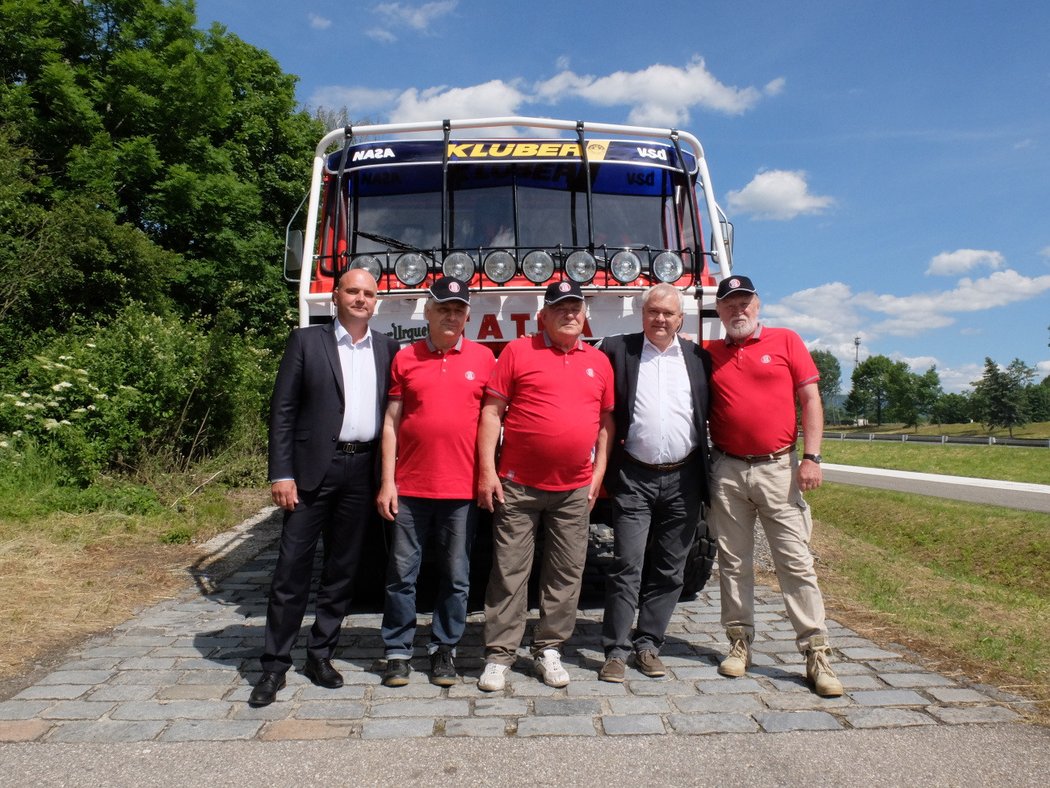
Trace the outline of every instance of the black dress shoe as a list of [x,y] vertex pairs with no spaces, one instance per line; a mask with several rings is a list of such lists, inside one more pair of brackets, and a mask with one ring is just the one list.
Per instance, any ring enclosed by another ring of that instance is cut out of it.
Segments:
[[266,706],[274,702],[278,691],[287,685],[284,673],[264,672],[258,683],[254,687],[248,702],[251,707],[261,707]]
[[329,659],[324,658],[316,660],[308,659],[304,668],[304,675],[316,685],[331,689],[341,688],[344,683],[342,675],[335,669]]

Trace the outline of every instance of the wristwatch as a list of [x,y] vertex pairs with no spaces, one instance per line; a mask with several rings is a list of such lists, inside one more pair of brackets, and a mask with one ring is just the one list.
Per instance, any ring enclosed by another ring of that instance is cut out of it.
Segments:
[[822,456],[819,454],[803,454],[803,460],[809,460],[819,465],[822,461]]

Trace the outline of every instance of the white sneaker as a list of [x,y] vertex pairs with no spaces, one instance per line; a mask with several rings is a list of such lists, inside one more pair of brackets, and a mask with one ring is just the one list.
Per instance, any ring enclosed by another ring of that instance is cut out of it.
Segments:
[[492,662],[488,662],[478,681],[478,689],[489,692],[504,690],[506,683],[506,674],[510,667],[505,665]]
[[548,686],[559,688],[567,686],[570,681],[570,676],[561,663],[560,654],[556,649],[550,648],[543,650],[535,659],[535,667],[537,672]]

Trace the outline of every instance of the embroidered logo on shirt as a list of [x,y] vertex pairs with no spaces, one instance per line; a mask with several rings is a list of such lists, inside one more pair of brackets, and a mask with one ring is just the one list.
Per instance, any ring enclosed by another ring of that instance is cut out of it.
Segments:
[[591,368],[586,368],[585,373],[588,377],[592,377],[592,379],[595,375],[594,370]]
[[474,372],[471,370],[467,370],[464,374],[465,378],[468,380],[474,380],[476,376]]
[[772,359],[770,355],[766,354],[762,356],[760,360],[762,364],[767,364],[771,363]]

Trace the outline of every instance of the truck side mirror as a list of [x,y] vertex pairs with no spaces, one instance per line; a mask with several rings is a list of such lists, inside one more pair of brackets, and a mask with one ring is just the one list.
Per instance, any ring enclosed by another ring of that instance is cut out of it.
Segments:
[[286,233],[284,260],[284,278],[291,282],[297,282],[300,278],[303,264],[304,246],[304,233],[300,230],[294,230],[289,228]]

